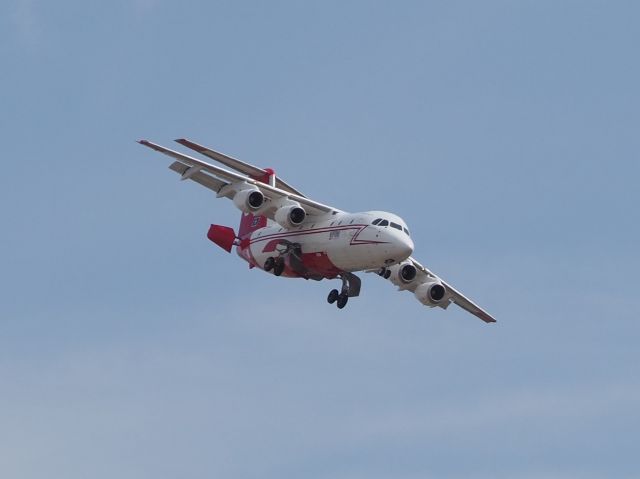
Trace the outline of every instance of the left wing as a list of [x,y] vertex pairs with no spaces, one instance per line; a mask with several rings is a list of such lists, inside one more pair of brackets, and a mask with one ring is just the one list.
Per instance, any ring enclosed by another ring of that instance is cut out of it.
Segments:
[[[447,296],[449,296],[448,301],[454,303],[487,323],[492,323],[497,321],[493,317],[453,287],[440,278],[418,262],[412,258],[408,258],[418,270],[418,276],[423,276],[425,278],[432,278],[440,281],[445,288]],[[440,306],[442,307],[446,309],[446,306]]]
[[378,274],[389,280],[401,290],[407,290],[413,292],[421,303],[431,307],[439,307],[446,309],[450,304],[454,303],[487,323],[493,323],[497,320],[452,286],[443,280],[416,260],[411,257],[401,263],[379,271]]

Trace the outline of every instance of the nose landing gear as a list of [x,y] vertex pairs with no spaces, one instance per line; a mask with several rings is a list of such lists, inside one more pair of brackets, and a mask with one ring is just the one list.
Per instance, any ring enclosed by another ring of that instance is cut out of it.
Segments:
[[342,284],[341,292],[339,293],[337,289],[331,290],[327,298],[328,303],[331,304],[335,303],[340,310],[345,307],[348,301],[349,297],[355,297],[359,296],[361,285],[361,279],[351,273],[343,273],[340,277]]
[[392,271],[385,267],[384,267],[379,270],[378,270],[377,274],[385,279],[389,279],[391,272]]

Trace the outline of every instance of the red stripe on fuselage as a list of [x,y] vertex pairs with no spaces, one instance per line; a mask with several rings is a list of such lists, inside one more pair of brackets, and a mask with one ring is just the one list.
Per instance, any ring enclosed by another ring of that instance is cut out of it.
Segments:
[[305,230],[293,231],[288,231],[280,233],[275,233],[255,238],[252,238],[250,244],[252,245],[261,241],[280,239],[286,239],[299,236],[318,234],[334,231],[344,231],[354,229],[358,230],[351,240],[350,245],[382,244],[389,243],[385,241],[365,240],[358,240],[357,238],[368,225],[359,225],[344,225],[329,227],[325,227]]

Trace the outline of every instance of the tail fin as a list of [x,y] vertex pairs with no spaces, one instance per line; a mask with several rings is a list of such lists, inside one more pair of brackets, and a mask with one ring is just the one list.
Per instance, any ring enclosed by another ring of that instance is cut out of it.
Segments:
[[260,215],[254,215],[250,213],[242,215],[240,225],[239,227],[238,238],[243,239],[258,229],[265,227],[267,224],[267,217]]
[[[262,215],[256,215],[249,213],[243,213],[239,228],[238,236],[241,240],[248,236],[253,232],[263,227],[267,226],[267,217]],[[265,174],[261,176],[252,176],[252,178],[263,183],[272,185],[275,184],[275,172],[270,168],[265,168]]]

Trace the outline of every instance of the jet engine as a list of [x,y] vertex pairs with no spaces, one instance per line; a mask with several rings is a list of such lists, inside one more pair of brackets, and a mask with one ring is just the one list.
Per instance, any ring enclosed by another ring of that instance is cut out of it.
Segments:
[[378,274],[386,279],[388,279],[394,284],[406,290],[406,286],[414,281],[417,275],[417,268],[410,262],[404,262],[399,264],[383,268],[377,272]]
[[290,202],[278,208],[275,213],[274,218],[276,222],[285,228],[290,228],[298,226],[306,219],[306,211],[296,202]]
[[417,269],[414,265],[410,263],[401,264],[398,270],[398,278],[404,283],[409,283],[413,281],[416,277],[417,273]]
[[414,292],[415,297],[424,305],[433,307],[441,304],[445,298],[446,294],[446,289],[440,281],[433,279],[417,286]]
[[263,206],[265,198],[262,192],[256,188],[247,188],[239,191],[234,195],[233,200],[234,204],[242,211],[246,213],[254,212]]

